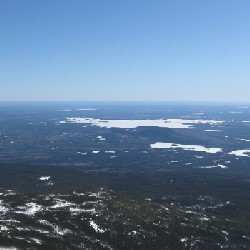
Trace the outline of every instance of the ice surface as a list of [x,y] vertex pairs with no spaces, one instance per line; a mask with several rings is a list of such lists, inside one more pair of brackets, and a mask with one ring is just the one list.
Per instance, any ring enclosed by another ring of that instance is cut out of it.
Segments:
[[203,131],[207,132],[221,132],[221,130],[219,130],[208,129]]
[[218,164],[218,168],[219,167],[223,169],[227,169],[228,167],[224,165],[220,164]]
[[162,148],[160,149],[167,148],[180,148],[184,150],[198,151],[202,152],[211,153],[215,153],[222,152],[222,149],[220,148],[207,148],[203,146],[197,145],[185,145],[181,144],[167,143],[157,142],[155,143],[150,145],[151,148]]
[[229,153],[231,155],[239,156],[244,157],[249,157],[248,153],[249,154],[250,154],[250,150],[246,149],[247,150],[236,150]]
[[60,121],[60,123],[79,123],[88,124],[105,128],[123,128],[127,129],[132,128],[136,128],[142,126],[152,127],[175,128],[192,128],[194,124],[220,124],[224,122],[222,121],[208,120],[192,120],[176,119],[172,119],[144,120],[105,120],[90,118],[74,117],[70,117],[72,118],[66,118],[66,121]]

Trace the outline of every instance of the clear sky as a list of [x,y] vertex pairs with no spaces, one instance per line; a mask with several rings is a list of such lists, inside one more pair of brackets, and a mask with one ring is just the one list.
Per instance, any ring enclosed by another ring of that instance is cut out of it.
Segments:
[[35,100],[41,101],[56,100],[64,101],[97,100],[154,100],[158,101],[183,100],[250,101],[250,0],[244,0],[1,0],[0,5],[0,101]]

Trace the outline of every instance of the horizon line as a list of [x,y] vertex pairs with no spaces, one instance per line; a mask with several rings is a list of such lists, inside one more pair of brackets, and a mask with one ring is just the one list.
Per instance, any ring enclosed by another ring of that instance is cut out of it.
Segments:
[[35,103],[42,102],[65,102],[107,102],[105,103],[112,102],[153,102],[157,103],[161,102],[190,102],[213,103],[250,103],[250,100],[246,101],[247,100],[0,100],[0,103],[9,102],[32,102],[37,102]]

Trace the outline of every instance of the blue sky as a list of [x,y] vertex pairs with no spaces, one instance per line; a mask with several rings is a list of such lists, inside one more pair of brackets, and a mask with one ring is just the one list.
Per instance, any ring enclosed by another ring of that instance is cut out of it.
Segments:
[[209,101],[250,101],[250,0],[244,0],[181,0],[104,0],[5,0],[0,3],[0,101],[16,101],[25,100],[40,101],[57,100],[61,101],[102,100],[134,100],[143,101],[147,100],[164,101],[178,100]]

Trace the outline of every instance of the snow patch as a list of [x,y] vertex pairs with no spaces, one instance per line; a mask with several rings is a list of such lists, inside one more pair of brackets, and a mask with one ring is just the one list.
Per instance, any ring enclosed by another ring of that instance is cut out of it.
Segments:
[[155,143],[150,145],[151,148],[158,148],[162,149],[169,148],[180,148],[184,150],[198,151],[202,152],[211,153],[215,153],[222,152],[222,149],[220,148],[207,148],[203,146],[197,145],[185,145],[181,144],[167,143],[157,142]]
[[2,200],[0,200],[0,213],[5,214],[9,211],[8,207],[7,207],[4,205]]
[[101,141],[105,141],[107,139],[101,136],[97,136],[97,140],[98,139]]
[[106,231],[102,229],[92,220],[90,222],[90,226],[98,233],[103,233]]
[[205,169],[209,169],[216,168],[219,166],[203,166],[199,168]]
[[42,245],[42,241],[38,239],[34,238],[31,238],[31,240],[35,242],[37,244]]
[[32,203],[27,203],[26,202],[25,207],[17,207],[24,210],[25,211],[16,211],[16,213],[20,213],[25,214],[29,216],[33,216],[34,215],[38,212],[42,210],[42,206],[40,205],[35,204],[37,203],[30,202]]
[[43,181],[51,179],[50,178],[50,176],[41,176],[39,179]]
[[74,206],[76,205],[73,203],[68,202],[63,200],[57,200],[56,204],[50,207],[50,208],[54,209],[67,207]]

